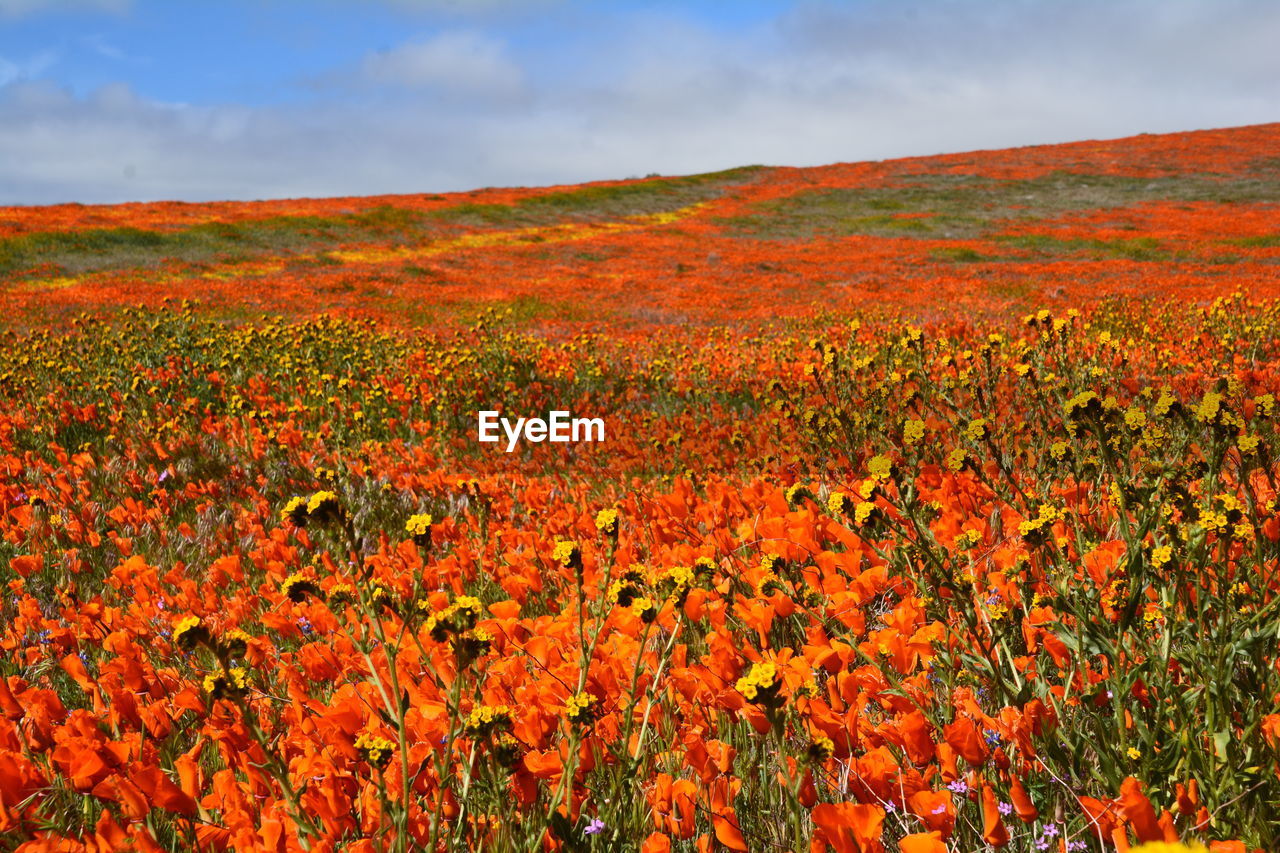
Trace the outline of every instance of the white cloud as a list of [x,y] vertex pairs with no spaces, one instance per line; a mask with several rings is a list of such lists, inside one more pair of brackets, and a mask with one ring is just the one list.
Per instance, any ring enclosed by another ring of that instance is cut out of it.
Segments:
[[508,98],[518,95],[524,90],[524,75],[522,69],[508,56],[504,44],[479,32],[467,31],[450,31],[426,40],[406,43],[394,48],[369,54],[360,65],[359,74],[362,79],[372,83],[438,91],[471,96]]
[[1266,0],[1087,0],[1083,3],[881,1],[857,4],[807,3],[771,22],[729,35],[712,32],[672,13],[576,21],[589,34],[548,47],[556,56],[529,59],[523,72],[499,42],[476,31],[454,32],[373,55],[344,74],[363,80],[366,88],[320,88],[314,100],[296,106],[202,107],[157,103],[119,86],[79,98],[48,84],[16,81],[0,89],[0,202],[99,201],[166,198],[203,199],[433,191],[702,171],[754,162],[799,165],[1280,121],[1280,21],[1280,5]]

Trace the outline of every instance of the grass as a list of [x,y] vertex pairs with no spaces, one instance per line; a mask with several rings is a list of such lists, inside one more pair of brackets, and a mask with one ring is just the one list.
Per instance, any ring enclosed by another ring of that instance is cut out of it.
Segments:
[[939,261],[958,263],[970,263],[996,261],[1001,260],[1001,258],[980,253],[972,248],[964,247],[948,247],[931,250],[930,255],[931,259]]
[[1062,238],[1041,234],[1010,236],[998,236],[993,239],[1008,245],[1046,255],[1085,254],[1097,259],[1124,259],[1140,261],[1166,261],[1172,258],[1171,253],[1162,247],[1161,243],[1153,237],[1122,238],[1113,240],[1095,239]]
[[1257,235],[1229,240],[1228,244],[1250,248],[1280,248],[1280,234],[1269,234],[1267,235]]
[[999,221],[1041,219],[1072,211],[1122,208],[1145,202],[1170,201],[1236,203],[1265,203],[1280,198],[1280,180],[1268,173],[1229,179],[1214,175],[1193,175],[1159,178],[1139,178],[1057,171],[1035,179],[1008,181],[965,175],[902,175],[900,184],[884,187],[820,189],[758,204],[751,214],[718,220],[729,234],[764,239],[804,239],[819,235],[912,236],[933,239],[971,239],[993,235]]
[[371,240],[417,243],[438,227],[421,212],[382,205],[362,213],[331,216],[282,216],[236,222],[212,222],[175,230],[158,230],[123,227],[61,232],[38,232],[0,240],[0,276],[18,276],[35,270],[54,275],[77,275],[101,270],[154,268],[172,262],[192,264],[249,260],[261,256],[302,254],[331,248],[336,244]]
[[748,166],[716,172],[666,178],[654,178],[632,183],[583,187],[531,197],[511,204],[473,203],[458,205],[433,213],[432,217],[439,221],[463,225],[499,226],[542,225],[568,221],[596,221],[673,211],[685,206],[717,197],[728,187],[749,182],[765,168],[760,166]]

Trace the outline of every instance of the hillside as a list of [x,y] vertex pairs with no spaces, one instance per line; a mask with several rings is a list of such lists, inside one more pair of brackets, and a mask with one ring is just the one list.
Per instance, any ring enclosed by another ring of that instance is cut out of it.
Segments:
[[1117,295],[1146,295],[1159,275],[1159,293],[1200,301],[1221,291],[1226,280],[1254,295],[1275,294],[1280,246],[1280,124],[802,169],[750,167],[703,175],[533,189],[485,190],[458,194],[236,203],[0,208],[0,305],[12,322],[37,322],[123,303],[158,304],[168,297],[192,298],[216,315],[331,313],[388,319],[407,325],[466,323],[495,301],[510,302],[524,319],[544,325],[639,327],[689,322],[720,323],[893,303],[929,318],[942,303],[975,315]]

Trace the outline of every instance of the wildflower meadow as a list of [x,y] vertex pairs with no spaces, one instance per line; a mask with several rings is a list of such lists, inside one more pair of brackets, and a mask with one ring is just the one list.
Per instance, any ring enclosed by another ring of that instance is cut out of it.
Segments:
[[[765,167],[540,189],[273,202],[0,208],[0,578],[0,851],[810,851],[916,853],[1280,850],[1280,436],[1275,425],[1280,365],[1280,124],[806,169]],[[542,419],[555,410],[603,421],[602,441],[478,441],[478,412]]]

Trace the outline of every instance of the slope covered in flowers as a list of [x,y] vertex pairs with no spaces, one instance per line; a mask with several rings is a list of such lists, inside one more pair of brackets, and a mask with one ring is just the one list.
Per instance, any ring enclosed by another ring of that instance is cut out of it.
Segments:
[[[1280,842],[1280,694],[1276,394],[1280,395],[1277,124],[1271,126],[811,169],[749,168],[710,175],[455,196],[0,210],[0,272],[8,338],[0,356],[0,850],[566,850],[1105,851],[1204,843],[1212,851],[1274,850]],[[560,409],[606,421],[603,443],[479,444],[475,417],[482,408],[525,417]]]

